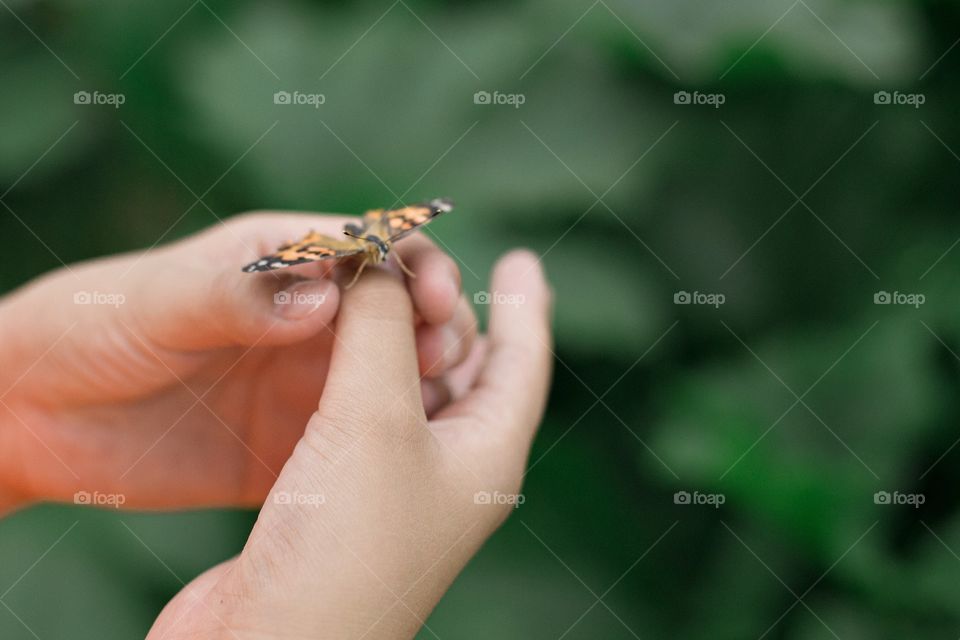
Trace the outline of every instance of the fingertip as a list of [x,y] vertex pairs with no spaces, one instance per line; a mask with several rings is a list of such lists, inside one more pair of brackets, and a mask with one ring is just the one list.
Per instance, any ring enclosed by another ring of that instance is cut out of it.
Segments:
[[551,319],[552,313],[552,295],[544,274],[540,257],[528,250],[514,250],[503,256],[494,268],[491,291],[486,293],[490,309],[488,329],[493,345],[500,352],[523,352],[529,354],[530,379],[535,373],[549,370],[548,362],[552,343]]
[[539,265],[541,261],[539,256],[531,249],[524,247],[511,250],[499,259],[498,264],[510,266],[524,266],[527,270],[536,265]]
[[274,293],[272,299],[274,313],[283,319],[296,321],[305,319],[314,315],[324,309],[329,309],[328,301],[334,289],[329,281],[315,280],[300,280],[291,283]]
[[273,293],[271,302],[274,315],[285,323],[287,329],[295,332],[308,334],[319,327],[330,324],[336,315],[340,300],[339,288],[332,281],[325,279],[303,280],[295,281]]
[[531,301],[543,303],[549,305],[552,299],[552,291],[547,280],[541,257],[529,249],[524,248],[512,250],[499,259],[494,268],[492,278],[493,296],[506,296],[509,303],[511,299],[521,303]]

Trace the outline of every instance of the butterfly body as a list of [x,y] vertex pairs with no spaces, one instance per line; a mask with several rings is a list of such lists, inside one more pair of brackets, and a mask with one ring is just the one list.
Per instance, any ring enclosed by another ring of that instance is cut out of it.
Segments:
[[[367,264],[380,264],[386,261],[395,242],[439,215],[452,210],[453,202],[444,198],[437,198],[427,202],[390,210],[377,209],[366,212],[358,223],[349,223],[344,226],[344,238],[335,238],[312,231],[299,241],[282,246],[275,252],[245,266],[242,271],[250,273],[273,270],[329,258],[343,258],[353,256],[362,256],[363,260],[357,272],[356,278]],[[412,276],[401,262],[400,267]]]

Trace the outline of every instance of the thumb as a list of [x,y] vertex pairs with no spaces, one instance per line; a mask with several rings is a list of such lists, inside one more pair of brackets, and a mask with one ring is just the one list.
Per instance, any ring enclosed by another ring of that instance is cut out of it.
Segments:
[[0,332],[8,339],[0,347],[0,360],[13,364],[0,373],[0,398],[16,387],[19,393],[48,402],[52,397],[62,402],[135,396],[170,383],[170,375],[181,376],[203,362],[196,353],[234,346],[278,346],[297,342],[318,334],[334,317],[340,300],[336,285],[328,280],[303,280],[289,274],[244,274],[232,264],[185,264],[159,250],[155,255],[102,259],[43,277],[3,299],[0,308]]
[[152,265],[140,265],[130,276],[128,304],[124,305],[135,330],[155,345],[169,349],[191,351],[236,346],[271,346],[295,343],[309,337],[331,322],[337,311],[339,293],[335,283],[324,279],[308,280],[289,273],[242,274],[232,263],[223,266],[199,265],[184,265],[165,263],[162,270]]
[[[527,250],[510,252],[498,261],[494,271],[488,302],[491,306],[488,333],[488,356],[474,388],[463,398],[437,414],[436,420],[469,418],[483,423],[479,431],[494,443],[511,442],[513,451],[518,452],[525,458],[530,444],[543,415],[551,380],[553,360],[551,320],[552,308],[552,294],[538,257]],[[503,451],[496,451],[497,456],[503,456]]]

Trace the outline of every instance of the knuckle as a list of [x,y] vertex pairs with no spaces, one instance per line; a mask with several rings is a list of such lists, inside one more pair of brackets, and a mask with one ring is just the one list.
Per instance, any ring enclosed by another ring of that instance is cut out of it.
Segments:
[[320,412],[316,412],[308,422],[300,443],[323,464],[333,464],[343,456],[345,452],[350,451],[361,434],[356,430],[356,426],[340,420],[332,420],[326,417]]
[[358,403],[350,394],[343,395],[339,394],[329,394],[334,397],[324,397],[317,412],[307,428],[334,429],[342,433],[352,435],[359,435],[368,429],[370,424],[369,413],[360,409],[363,405]]
[[378,451],[393,452],[418,449],[422,447],[427,433],[426,418],[420,414],[400,408],[401,400],[395,404],[384,406],[380,403],[372,403],[370,398],[354,397],[350,393],[324,399],[318,412],[308,425],[307,432],[316,444],[318,436],[324,445],[332,444],[336,447],[352,447],[361,438],[368,447]]

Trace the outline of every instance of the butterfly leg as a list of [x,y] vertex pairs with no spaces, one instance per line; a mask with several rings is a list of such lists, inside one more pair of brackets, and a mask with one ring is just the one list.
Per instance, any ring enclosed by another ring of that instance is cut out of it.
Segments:
[[394,251],[393,254],[395,257],[397,264],[406,275],[411,278],[416,278],[416,276],[413,272],[409,270],[400,257],[398,252]]
[[359,266],[353,278],[350,282],[345,288],[350,289],[356,283],[365,267],[369,261],[369,258],[364,258],[363,262]]

